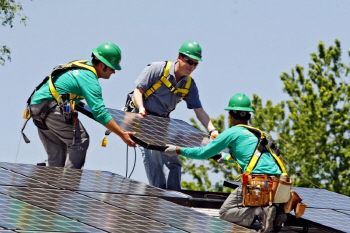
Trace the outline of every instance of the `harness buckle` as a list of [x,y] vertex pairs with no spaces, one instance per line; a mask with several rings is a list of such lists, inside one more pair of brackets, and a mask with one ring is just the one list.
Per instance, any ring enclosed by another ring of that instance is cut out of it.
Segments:
[[177,92],[174,92],[178,90],[176,88],[172,86],[170,89],[170,92],[175,93]]

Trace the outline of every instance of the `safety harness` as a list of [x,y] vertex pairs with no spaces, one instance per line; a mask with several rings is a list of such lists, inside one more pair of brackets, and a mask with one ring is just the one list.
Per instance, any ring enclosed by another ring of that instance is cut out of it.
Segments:
[[[173,86],[171,82],[167,79],[172,62],[170,61],[166,61],[165,64],[163,74],[161,78],[151,87],[146,91],[143,94],[144,99],[146,99],[150,96],[158,89],[163,85],[165,85],[169,90],[169,91],[174,94],[181,93],[183,94],[178,102],[179,104],[188,93],[192,82],[192,77],[188,75],[187,81],[184,88],[177,88]],[[134,108],[138,108],[137,103],[133,100],[132,95],[133,97],[133,92],[132,92],[128,94],[128,95],[124,110],[130,112],[132,112]],[[155,113],[151,113],[153,112],[147,111],[154,115],[158,115]]]
[[[266,134],[259,129],[251,126],[240,124],[237,125],[245,128],[255,135],[258,139],[258,142],[249,162],[247,168],[244,173],[244,174],[248,175],[253,171],[257,164],[262,154],[266,152],[270,152],[276,163],[279,167],[281,169],[282,173],[287,173],[283,163],[279,157],[275,152],[276,149],[272,149],[268,144],[268,142]],[[239,167],[241,171],[241,173],[243,173],[242,168],[241,168],[232,152],[230,150],[230,156],[236,163]],[[226,158],[226,160],[230,160],[230,158]],[[278,148],[274,146],[273,148]]]
[[[67,64],[61,64],[55,67],[49,76],[45,77],[45,78],[34,90],[30,96],[27,101],[27,106],[24,113],[23,118],[27,119],[25,122],[21,131],[23,137],[26,143],[30,143],[30,141],[23,132],[25,128],[27,123],[32,116],[36,120],[41,121],[44,125],[44,121],[48,114],[58,105],[60,106],[63,112],[63,115],[66,122],[74,122],[76,125],[76,121],[77,113],[73,110],[75,110],[75,100],[80,100],[84,99],[84,96],[80,96],[71,93],[67,94],[59,94],[57,91],[52,78],[57,75],[64,71],[75,69],[83,69],[88,70],[94,73],[97,79],[97,73],[94,67],[87,64],[89,60],[77,60],[71,62]],[[30,107],[31,100],[35,92],[41,88],[48,80],[49,84],[49,90],[56,101],[49,101],[42,107],[38,116],[33,116],[30,112]],[[74,128],[74,132],[73,145],[75,141],[75,126]]]
[[167,78],[169,74],[170,67],[172,63],[173,62],[167,61],[166,60],[165,68],[163,74],[163,76],[150,88],[146,91],[144,93],[144,98],[146,99],[151,95],[163,84],[168,88],[170,92],[174,94],[178,93],[182,93],[182,96],[178,103],[181,102],[184,97],[188,94],[192,81],[191,75],[190,77],[189,75],[186,84],[184,88],[178,88],[174,87],[170,81]]
[[[242,174],[243,196],[242,202],[243,206],[257,206],[272,205],[272,203],[286,203],[289,199],[292,182],[288,176],[283,163],[276,152],[279,152],[278,148],[273,144],[269,145],[266,134],[261,131],[261,130],[248,125],[238,124],[237,126],[244,127],[252,133],[258,138],[258,142],[251,157],[244,174],[234,155],[230,152],[231,156],[239,166]],[[281,177],[272,176],[265,174],[251,174],[261,157],[265,152],[270,152],[276,163],[282,172]]]

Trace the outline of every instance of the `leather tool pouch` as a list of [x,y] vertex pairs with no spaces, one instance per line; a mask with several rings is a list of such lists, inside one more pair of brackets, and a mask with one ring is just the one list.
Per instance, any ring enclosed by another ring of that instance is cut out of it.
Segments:
[[285,213],[290,213],[293,209],[295,213],[295,215],[298,219],[300,217],[304,214],[307,204],[305,203],[301,203],[302,200],[298,194],[292,189],[290,191],[291,194],[289,199],[287,203],[285,203],[284,208]]
[[246,206],[261,206],[268,205],[272,203],[272,184],[273,182],[271,177],[266,175],[255,175],[253,174],[248,176],[248,181],[247,185],[243,185],[243,205]]
[[275,177],[271,178],[273,179],[273,184],[272,188],[273,192],[273,203],[285,203],[289,200],[290,196],[290,192],[292,184],[290,177],[287,174],[283,173],[282,173],[280,177],[280,178]]

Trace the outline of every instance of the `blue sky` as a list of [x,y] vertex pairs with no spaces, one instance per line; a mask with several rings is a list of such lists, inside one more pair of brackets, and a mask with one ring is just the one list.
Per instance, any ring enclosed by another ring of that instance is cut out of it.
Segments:
[[[90,59],[91,49],[107,41],[116,43],[122,50],[122,70],[113,75],[110,80],[100,80],[106,107],[119,109],[124,105],[127,93],[135,89],[135,80],[147,64],[153,61],[176,60],[179,48],[186,40],[195,40],[201,45],[203,52],[203,60],[192,76],[196,81],[204,108],[212,118],[227,113],[223,110],[231,96],[240,91],[251,97],[255,93],[262,98],[264,103],[269,99],[276,103],[289,97],[282,91],[283,85],[278,76],[284,71],[288,72],[297,64],[307,67],[311,52],[316,52],[318,42],[323,41],[327,47],[334,44],[336,38],[341,40],[344,56],[350,48],[350,32],[347,25],[350,21],[350,3],[346,1],[328,1],[324,0],[312,1],[228,1],[183,0],[171,1],[158,0],[100,1],[85,0],[69,1],[53,1],[36,0],[22,2],[25,14],[29,17],[26,27],[16,21],[13,28],[0,27],[0,43],[9,46],[12,51],[12,61],[0,68],[1,87],[0,144],[0,161],[9,162],[15,161],[21,129],[23,122],[22,116],[26,101],[33,90],[52,69],[56,65],[78,59]],[[115,135],[110,135],[106,149],[99,146],[87,157],[85,169],[105,170],[125,175],[126,145]],[[36,131],[36,127],[30,121],[25,132],[32,142],[26,145],[22,140],[19,148],[17,162],[32,164],[43,161],[47,157]],[[103,126],[81,115],[82,121],[90,136],[90,151],[103,136],[105,130]],[[185,103],[181,103],[171,116],[189,122],[189,118],[195,116],[193,110],[187,110]],[[137,151],[136,169],[131,178],[147,183],[140,152]],[[134,154],[130,152],[129,158],[130,172]],[[214,181],[221,178],[217,176],[213,176]]]

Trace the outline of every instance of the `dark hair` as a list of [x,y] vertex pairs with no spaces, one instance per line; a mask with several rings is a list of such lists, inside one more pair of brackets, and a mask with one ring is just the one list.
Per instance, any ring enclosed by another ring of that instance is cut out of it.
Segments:
[[101,61],[99,59],[95,58],[97,57],[93,54],[91,55],[92,59],[91,61],[93,65],[97,66]]
[[244,120],[248,121],[251,117],[251,114],[249,112],[245,111],[238,111],[230,110],[229,113],[235,120]]

